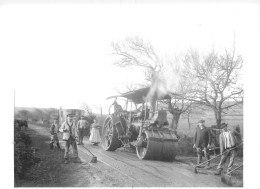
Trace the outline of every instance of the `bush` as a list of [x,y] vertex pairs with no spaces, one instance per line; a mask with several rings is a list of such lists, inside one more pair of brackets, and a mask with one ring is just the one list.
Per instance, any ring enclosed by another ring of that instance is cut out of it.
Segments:
[[193,137],[190,137],[184,134],[179,136],[181,137],[181,138],[179,142],[179,155],[184,156],[193,156],[195,155],[193,147]]
[[237,154],[238,157],[243,157],[243,145],[242,147],[238,147]]
[[16,131],[14,137],[15,144],[14,153],[14,170],[15,176],[17,176],[20,178],[24,178],[26,174],[31,168],[34,165],[40,161],[40,159],[36,157],[34,157],[33,151],[31,148],[32,141],[28,134],[24,134],[26,133]]
[[16,148],[18,147],[22,147],[27,148],[31,146],[32,142],[31,138],[28,136],[30,135],[28,135],[23,132],[16,131],[14,137],[15,146]]

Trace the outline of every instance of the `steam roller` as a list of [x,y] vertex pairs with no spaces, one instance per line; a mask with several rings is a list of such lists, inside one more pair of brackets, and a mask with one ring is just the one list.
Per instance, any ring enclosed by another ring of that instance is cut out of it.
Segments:
[[137,145],[136,148],[136,152],[139,159],[146,159],[155,160],[170,161],[174,160],[177,153],[178,143],[178,139],[174,132],[167,129],[163,130],[145,130],[138,139]]
[[[109,114],[104,123],[102,135],[102,141],[103,149],[107,151],[114,151],[119,148],[128,146],[135,148],[138,158],[144,160],[151,160],[172,161],[174,160],[178,150],[178,143],[179,139],[175,130],[170,129],[167,117],[167,110],[163,108],[164,105],[160,104],[159,100],[166,100],[171,97],[168,95],[162,96],[149,105],[147,95],[151,88],[142,88],[137,90],[125,93],[118,96],[112,96],[107,99],[115,99],[109,108]],[[121,97],[125,104],[123,109],[118,102]],[[111,112],[112,108],[114,108],[113,114]]]

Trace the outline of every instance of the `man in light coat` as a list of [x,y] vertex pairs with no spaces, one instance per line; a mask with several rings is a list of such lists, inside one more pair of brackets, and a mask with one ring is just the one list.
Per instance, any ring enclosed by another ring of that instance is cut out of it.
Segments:
[[226,126],[222,131],[219,137],[220,150],[221,158],[220,162],[217,168],[219,170],[214,174],[216,175],[220,175],[223,169],[223,165],[225,164],[228,157],[230,157],[229,163],[227,169],[227,174],[230,170],[231,171],[234,161],[234,159],[236,155],[237,149],[232,149],[241,143],[242,141],[240,133],[240,129],[239,126],[235,126],[237,127],[231,129]]
[[64,163],[68,164],[68,155],[70,144],[72,147],[73,153],[75,157],[75,162],[80,162],[78,156],[77,146],[76,141],[76,126],[74,122],[73,121],[73,115],[68,113],[66,121],[63,123],[59,130],[61,132],[63,132],[63,139],[65,142],[65,152],[64,157],[65,161]]

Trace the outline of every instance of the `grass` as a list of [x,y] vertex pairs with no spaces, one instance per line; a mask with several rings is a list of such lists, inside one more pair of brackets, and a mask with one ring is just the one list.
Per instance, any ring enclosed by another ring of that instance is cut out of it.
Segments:
[[30,135],[33,142],[32,144],[34,148],[35,147],[39,148],[39,150],[36,154],[36,157],[38,157],[42,160],[40,162],[36,164],[25,174],[23,179],[16,178],[15,181],[15,187],[42,187],[55,186],[59,186],[61,182],[60,177],[62,173],[61,163],[63,160],[63,151],[55,150],[50,152],[49,149],[49,137],[40,135]]

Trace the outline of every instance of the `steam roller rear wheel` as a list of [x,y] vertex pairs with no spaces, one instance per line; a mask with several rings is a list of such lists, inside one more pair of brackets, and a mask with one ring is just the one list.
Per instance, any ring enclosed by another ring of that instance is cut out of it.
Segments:
[[162,139],[158,137],[159,135],[158,136],[155,130],[153,134],[152,131],[144,131],[146,132],[142,133],[143,140],[145,145],[136,147],[136,152],[139,159],[161,160],[166,161],[173,161],[175,158],[178,145],[178,142],[171,140],[165,140],[165,138]]
[[113,121],[111,117],[109,117],[105,122],[103,129],[102,135],[102,144],[103,148],[107,151],[113,151],[120,147],[121,146],[121,142],[118,138],[118,135],[115,126],[113,125]]

